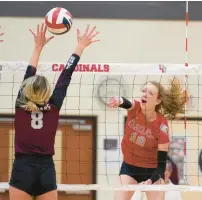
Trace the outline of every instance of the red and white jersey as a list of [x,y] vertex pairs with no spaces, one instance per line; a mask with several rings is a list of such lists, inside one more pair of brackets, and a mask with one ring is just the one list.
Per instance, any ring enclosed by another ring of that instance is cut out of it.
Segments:
[[158,113],[156,119],[151,122],[146,120],[144,115],[141,110],[140,103],[136,100],[134,109],[128,111],[127,120],[125,126],[125,133],[122,142],[122,150],[125,162],[132,165],[139,167],[148,168],[157,168],[157,158],[158,144],[164,144],[169,142],[169,138],[168,123],[166,118],[162,114]]

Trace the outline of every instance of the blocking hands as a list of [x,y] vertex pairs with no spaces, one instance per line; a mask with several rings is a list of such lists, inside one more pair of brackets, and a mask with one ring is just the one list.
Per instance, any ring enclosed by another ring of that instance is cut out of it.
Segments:
[[37,48],[42,49],[48,42],[54,38],[54,36],[48,37],[46,36],[47,28],[43,23],[40,26],[38,23],[36,32],[32,31],[34,30],[29,29],[32,34],[34,38],[35,44],[35,48]]
[[84,33],[85,34],[81,34],[80,30],[78,28],[77,31],[77,37],[78,45],[79,45],[84,48],[88,47],[91,44],[99,41],[100,40],[94,39],[99,33],[100,32],[96,31],[96,26],[95,26],[91,28],[90,29],[90,25],[87,25],[86,29]]

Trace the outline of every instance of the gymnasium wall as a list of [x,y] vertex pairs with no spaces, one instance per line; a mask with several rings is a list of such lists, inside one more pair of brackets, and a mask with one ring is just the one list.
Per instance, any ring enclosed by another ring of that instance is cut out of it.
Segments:
[[[76,44],[76,28],[85,29],[86,24],[96,25],[98,30],[100,31],[100,43],[95,44],[88,48],[82,57],[81,62],[132,63],[170,63],[181,64],[185,62],[185,21],[165,21],[161,20],[157,21],[147,20],[121,20],[81,19],[74,19],[74,25],[69,33],[65,35],[56,37],[55,40],[51,41],[44,50],[40,61],[55,62],[65,62],[68,58],[74,49]],[[32,36],[28,29],[30,28],[34,29],[38,23],[43,22],[43,18],[17,18],[1,17],[1,30],[5,32],[5,42],[1,46],[0,52],[1,60],[10,61],[28,61],[32,51],[33,43]],[[202,62],[201,54],[202,50],[202,43],[201,39],[202,31],[201,27],[202,21],[190,21],[188,33],[189,38],[188,49],[188,63],[198,64]]]
[[[76,43],[76,27],[80,28],[84,31],[86,24],[96,25],[100,33],[99,37],[101,42],[93,45],[87,49],[81,59],[80,63],[103,63],[107,64],[112,63],[166,63],[183,64],[185,61],[185,21],[163,21],[127,20],[81,19],[74,19],[74,25],[70,33],[63,36],[58,36],[45,47],[41,57],[41,62],[60,63],[64,63],[74,50]],[[97,157],[98,161],[112,160],[121,161],[120,151],[106,152],[103,149],[103,140],[106,136],[120,140],[123,133],[123,124],[125,113],[124,111],[105,110],[104,104],[97,100],[94,101],[94,107],[103,111],[92,112],[89,102],[90,97],[87,99],[81,96],[92,95],[92,87],[84,87],[78,92],[78,85],[72,84],[68,93],[69,97],[73,96],[80,97],[79,102],[72,98],[67,99],[67,106],[65,111],[65,105],[63,105],[62,115],[68,112],[69,115],[94,115],[98,116],[97,144],[99,149]],[[19,61],[27,62],[29,60],[33,46],[33,40],[28,28],[35,28],[37,24],[44,20],[41,18],[17,18],[1,17],[0,25],[5,33],[5,42],[0,45],[0,61],[12,62]],[[186,135],[189,141],[187,148],[193,149],[189,152],[188,161],[188,175],[195,175],[190,177],[189,184],[198,185],[198,171],[197,162],[198,150],[202,147],[202,143],[199,137],[201,133],[201,123],[196,121],[188,125]],[[202,34],[202,22],[197,22],[191,21],[189,24],[189,48],[188,59],[189,63],[196,64],[202,63],[202,59],[201,55],[202,49],[202,42],[201,38]],[[114,173],[119,171],[119,163],[108,162],[106,171],[106,164],[97,166],[97,184],[114,184],[118,176],[109,174]],[[13,100],[11,96],[0,98],[2,108],[0,110],[1,114],[10,114],[12,111],[6,108],[12,108]],[[185,136],[184,125],[183,124],[172,125],[172,135],[177,136]],[[12,94],[12,85],[4,85],[0,84],[0,93],[9,95]],[[98,200],[108,197],[108,199],[113,199],[113,192],[108,192],[104,193],[98,192]],[[21,71],[15,78],[16,83],[13,94],[16,94],[19,86],[22,75]],[[92,76],[84,74],[83,81],[88,81],[92,83]],[[78,83],[80,80],[78,74],[72,79],[73,83]],[[55,72],[49,73],[52,75],[47,74],[51,82]],[[191,79],[194,84],[199,83],[195,79]],[[8,79],[13,80],[13,76],[7,75]],[[198,112],[190,115],[195,117]],[[137,88],[137,97],[140,92]],[[144,79],[139,79],[142,84]],[[195,200],[202,197],[196,196]],[[132,82],[132,78],[126,81]],[[185,194],[184,199],[187,199]]]

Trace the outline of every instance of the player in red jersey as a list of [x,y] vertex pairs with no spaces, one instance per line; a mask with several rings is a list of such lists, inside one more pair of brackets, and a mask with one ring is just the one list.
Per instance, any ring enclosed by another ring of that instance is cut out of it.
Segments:
[[[158,184],[163,183],[166,164],[167,154],[169,147],[168,123],[166,119],[174,119],[179,114],[184,112],[184,107],[185,99],[183,90],[178,80],[174,79],[171,83],[170,88],[166,89],[159,83],[154,81],[151,81],[145,84],[141,95],[140,101],[135,100],[132,102],[123,97],[119,98],[115,97],[110,98],[110,107],[120,107],[128,110],[127,113],[127,119],[125,127],[125,133],[122,142],[123,163],[120,172],[120,178],[121,184],[127,185],[128,184]],[[164,199],[164,192],[146,192],[148,200],[160,200]],[[115,200],[130,200],[134,192],[123,191],[117,193]]]
[[72,75],[79,60],[85,48],[97,40],[92,39],[99,33],[94,31],[96,27],[92,28],[88,25],[84,34],[81,36],[79,29],[77,32],[77,36],[78,44],[74,52],[69,59],[64,70],[62,71],[52,94],[51,90],[51,86],[45,77],[36,75],[36,73],[39,57],[43,48],[53,37],[46,38],[46,32],[47,28],[42,24],[41,26],[37,25],[37,33],[32,32],[35,42],[35,47],[28,67],[16,101],[15,120],[15,155],[10,182],[9,192],[10,200],[31,200],[33,196],[37,196],[37,200],[56,200],[57,198],[56,174],[53,159],[55,138],[59,117],[59,112],[66,94],[67,89],[70,83]]

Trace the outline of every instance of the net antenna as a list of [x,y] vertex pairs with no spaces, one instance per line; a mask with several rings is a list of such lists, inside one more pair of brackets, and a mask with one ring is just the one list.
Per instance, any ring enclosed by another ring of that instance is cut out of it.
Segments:
[[[184,85],[185,103],[186,101],[185,105],[185,109],[184,124],[185,133],[185,137],[187,137],[187,105],[189,101],[188,86],[188,76],[189,75],[185,74],[184,83],[185,83]],[[190,66],[188,64],[188,24],[189,20],[188,15],[188,1],[186,1],[186,8],[185,17],[186,15],[185,20],[186,20],[185,35],[185,67],[186,67]],[[185,184],[188,184],[187,175],[186,177],[187,172],[185,164],[186,162],[186,155],[184,158],[184,168],[185,172],[184,175],[185,173],[184,181],[185,179]],[[186,148],[184,153],[186,154]]]

